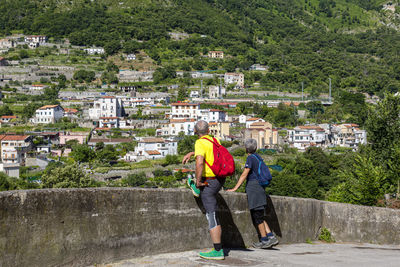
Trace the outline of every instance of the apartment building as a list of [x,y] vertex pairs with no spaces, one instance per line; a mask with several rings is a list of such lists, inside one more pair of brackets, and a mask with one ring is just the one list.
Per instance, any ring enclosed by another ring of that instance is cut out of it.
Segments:
[[197,120],[198,119],[199,107],[201,105],[194,103],[172,103],[171,106],[171,110],[170,119],[193,119]]
[[36,110],[34,121],[34,122],[38,124],[44,124],[55,123],[61,119],[64,115],[64,109],[59,105],[46,105]]
[[93,120],[97,120],[101,117],[122,117],[123,115],[123,105],[122,100],[113,96],[104,96],[99,99],[94,101],[94,103],[93,108],[89,108],[89,118]]
[[244,74],[242,73],[225,73],[224,77],[224,81],[225,85],[233,84],[238,88],[243,88],[244,86]]
[[153,160],[155,159],[162,158],[168,155],[177,155],[177,141],[164,139],[165,138],[142,138],[138,143],[137,147],[135,147],[135,151],[127,153],[124,157],[124,160],[129,161],[139,161],[149,159]]
[[1,152],[1,159],[3,163],[18,163],[24,165],[25,163],[26,153],[29,152],[32,147],[31,136],[25,135],[6,135],[1,137],[1,144],[0,148]]

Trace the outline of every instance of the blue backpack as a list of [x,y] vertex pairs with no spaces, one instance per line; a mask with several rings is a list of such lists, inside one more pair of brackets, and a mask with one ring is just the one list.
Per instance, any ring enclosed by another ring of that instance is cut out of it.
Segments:
[[264,163],[263,159],[258,157],[254,154],[252,154],[258,161],[259,162],[258,171],[256,171],[257,175],[257,179],[259,183],[262,187],[265,187],[269,185],[271,180],[272,180],[272,176],[267,165]]

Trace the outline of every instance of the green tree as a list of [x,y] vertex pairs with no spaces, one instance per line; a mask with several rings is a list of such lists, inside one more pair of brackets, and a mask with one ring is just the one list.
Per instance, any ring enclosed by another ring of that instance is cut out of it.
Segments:
[[138,187],[143,185],[146,184],[147,180],[147,178],[145,172],[142,172],[138,173],[130,174],[125,178],[125,182],[130,186],[134,187]]
[[95,153],[89,146],[81,144],[77,144],[72,147],[72,151],[70,154],[70,155],[75,161],[79,163],[84,162],[89,162],[96,157]]
[[341,202],[364,205],[376,205],[378,200],[382,198],[389,185],[387,182],[387,174],[384,170],[383,167],[375,164],[372,159],[365,155],[357,155],[351,168],[348,168],[340,171],[339,176],[344,182],[331,189],[327,198],[330,201]]
[[0,172],[0,191],[4,191],[17,189],[16,188],[16,186],[11,179],[11,178],[4,173],[2,172]]
[[118,40],[113,40],[106,43],[105,42],[104,49],[108,56],[109,55],[113,55],[117,53],[121,48],[122,47],[120,41]]
[[193,136],[185,135],[180,133],[180,136],[179,134],[180,139],[178,142],[178,152],[180,155],[184,155],[190,152],[194,151],[194,146],[195,142],[198,138],[198,136]]
[[10,109],[8,105],[4,105],[4,103],[0,108],[0,116],[6,116],[13,115],[13,113],[11,109]]
[[77,188],[94,187],[98,186],[98,183],[87,175],[84,170],[81,169],[78,164],[73,164],[64,166],[57,167],[43,174],[41,178],[42,184],[42,188]]

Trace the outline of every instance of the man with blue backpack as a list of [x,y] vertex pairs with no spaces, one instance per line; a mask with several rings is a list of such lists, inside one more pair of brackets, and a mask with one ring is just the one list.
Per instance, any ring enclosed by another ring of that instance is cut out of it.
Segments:
[[260,241],[253,244],[254,248],[269,248],[278,244],[279,242],[275,235],[271,231],[265,219],[265,209],[267,204],[266,197],[265,188],[271,181],[272,177],[268,168],[261,157],[261,156],[256,153],[257,147],[257,141],[253,139],[247,139],[245,142],[246,153],[248,154],[244,170],[234,188],[226,191],[235,192],[242,184],[246,179],[246,191],[250,213],[254,224],[257,228],[261,236]]

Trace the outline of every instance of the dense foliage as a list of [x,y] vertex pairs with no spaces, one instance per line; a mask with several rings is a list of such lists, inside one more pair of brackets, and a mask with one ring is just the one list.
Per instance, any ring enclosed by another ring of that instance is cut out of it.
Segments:
[[[259,81],[261,85],[271,88],[299,91],[303,82],[307,91],[316,95],[328,92],[328,78],[332,79],[333,87],[348,91],[352,90],[382,95],[386,91],[393,92],[398,90],[400,83],[400,66],[399,62],[400,36],[394,29],[383,25],[387,18],[381,8],[383,1],[373,0],[366,1],[356,0],[289,0],[285,1],[273,0],[258,1],[254,0],[191,0],[187,1],[135,0],[121,2],[112,0],[90,1],[64,1],[4,0],[0,8],[0,34],[9,34],[14,30],[21,30],[27,34],[43,34],[56,39],[67,38],[75,45],[92,45],[103,46],[108,55],[124,51],[129,53],[144,50],[157,63],[166,68],[159,68],[155,74],[156,81],[174,77],[174,69],[187,71],[193,69],[216,69],[221,68],[227,71],[233,71],[237,68],[246,69],[253,63],[267,64],[270,70],[265,74],[245,77],[247,82]],[[229,57],[224,60],[211,60],[201,57],[210,50],[223,50]],[[180,40],[176,40],[170,37],[170,32],[183,32],[190,35]],[[116,82],[115,76],[102,77],[110,83]],[[82,81],[86,79],[86,74],[85,77],[74,77]],[[388,21],[393,24],[397,21]]]

